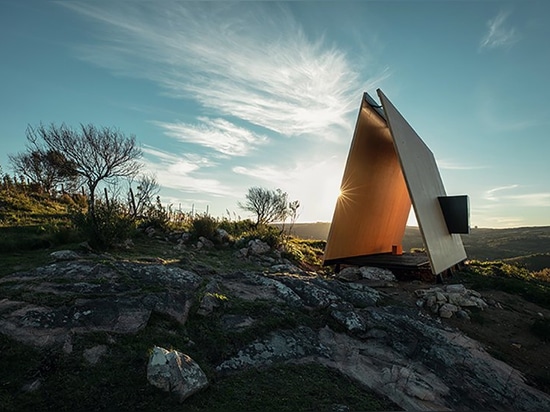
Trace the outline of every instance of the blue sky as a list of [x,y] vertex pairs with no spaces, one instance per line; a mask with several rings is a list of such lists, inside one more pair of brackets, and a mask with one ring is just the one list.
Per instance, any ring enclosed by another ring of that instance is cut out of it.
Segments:
[[550,225],[550,103],[550,27],[547,23],[550,7],[549,1],[436,1],[292,2],[68,1],[0,0],[0,165],[9,172],[8,154],[24,150],[26,125],[93,123],[100,126],[113,126],[136,136],[143,149],[145,170],[154,174],[162,187],[161,199],[185,210],[208,211],[217,217],[232,213],[247,217],[237,206],[251,186],[280,188],[301,202],[300,222],[331,220],[362,94],[383,90],[435,154],[448,195],[469,194],[472,226],[495,227]]

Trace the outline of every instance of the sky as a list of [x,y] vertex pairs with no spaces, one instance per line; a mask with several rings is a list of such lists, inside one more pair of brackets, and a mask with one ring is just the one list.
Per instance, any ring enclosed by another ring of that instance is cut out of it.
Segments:
[[161,201],[183,211],[208,212],[215,216],[250,217],[239,206],[251,186],[287,191],[290,199],[301,201],[299,222],[331,221],[363,91],[377,99],[376,90],[380,87],[434,153],[448,195],[470,195],[470,225],[493,228],[550,225],[550,100],[550,24],[550,2],[545,0],[501,1],[249,1],[245,2],[127,1],[88,1],[0,0],[0,164],[4,172],[11,172],[8,156],[25,150],[27,126],[55,123],[78,127],[80,123],[117,128],[128,135],[135,135],[143,151],[143,171],[155,176],[161,187]]

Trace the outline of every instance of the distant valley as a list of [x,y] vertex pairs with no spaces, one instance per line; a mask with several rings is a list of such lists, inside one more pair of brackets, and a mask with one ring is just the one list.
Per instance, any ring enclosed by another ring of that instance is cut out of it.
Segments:
[[[550,268],[550,227],[546,226],[539,227],[526,227],[501,229],[473,228],[469,235],[461,235],[469,258],[479,260],[490,260],[503,259],[524,266],[530,270],[540,270],[544,268]],[[293,226],[292,233],[301,238],[326,240],[330,229],[330,222],[318,222],[314,223],[298,223]],[[423,248],[423,241],[418,227],[407,227],[403,241],[403,251],[409,251],[413,248]]]

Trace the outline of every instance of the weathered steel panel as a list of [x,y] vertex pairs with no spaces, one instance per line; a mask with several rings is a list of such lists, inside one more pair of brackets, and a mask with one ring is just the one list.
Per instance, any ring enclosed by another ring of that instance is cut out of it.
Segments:
[[382,104],[391,133],[415,212],[416,216],[428,255],[433,273],[438,274],[467,258],[460,235],[449,233],[442,211],[437,197],[446,196],[445,189],[433,154],[413,129],[383,93],[378,89],[378,94]]
[[386,122],[363,98],[342,180],[340,196],[337,201],[324,255],[324,263],[329,264],[335,260],[348,257],[391,252],[393,245],[400,245],[402,240],[411,205],[410,199],[390,132]]

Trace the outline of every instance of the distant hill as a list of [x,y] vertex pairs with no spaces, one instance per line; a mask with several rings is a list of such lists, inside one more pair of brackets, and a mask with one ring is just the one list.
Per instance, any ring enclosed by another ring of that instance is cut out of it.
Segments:
[[[469,259],[488,260],[505,259],[525,266],[531,270],[539,270],[546,267],[550,267],[550,226],[543,226],[539,227],[529,227],[502,229],[473,228],[469,235],[461,235]],[[293,228],[293,234],[302,238],[326,240],[330,229],[330,222],[318,222],[314,223],[296,223]],[[406,252],[413,248],[423,248],[423,242],[418,227],[407,227],[403,241],[403,248]]]

